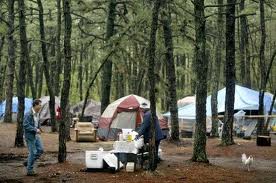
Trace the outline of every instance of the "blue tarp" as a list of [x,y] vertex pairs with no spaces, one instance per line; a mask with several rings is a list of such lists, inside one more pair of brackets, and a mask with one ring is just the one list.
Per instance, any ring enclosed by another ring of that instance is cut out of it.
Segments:
[[[259,104],[259,91],[257,91],[250,89],[237,85],[235,87],[235,96],[234,109],[237,110],[258,110]],[[178,117],[180,118],[191,119],[195,119],[196,113],[195,107],[195,103],[193,103],[178,109]],[[217,99],[218,103],[217,107],[218,109],[218,113],[223,112],[225,112],[225,100],[226,88],[222,88],[224,89],[219,90]],[[269,93],[266,93],[264,97],[264,114],[268,113],[272,100],[273,95]],[[207,116],[211,116],[211,95],[207,97],[206,102],[206,114]],[[170,117],[170,112],[168,112],[163,115],[169,117]]]
[[[32,104],[33,100],[30,98],[25,98],[25,108],[24,113],[25,113],[31,110],[32,106]],[[18,111],[18,99],[17,97],[13,97],[12,102],[12,111],[13,113],[17,113]],[[6,104],[6,101],[5,101],[1,103],[0,106],[0,117],[3,116],[4,116]]]

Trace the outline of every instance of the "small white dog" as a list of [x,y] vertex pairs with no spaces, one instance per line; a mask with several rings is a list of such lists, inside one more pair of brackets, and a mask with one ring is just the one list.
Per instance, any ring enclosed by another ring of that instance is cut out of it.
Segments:
[[250,168],[253,163],[253,157],[251,154],[247,159],[245,152],[244,154],[243,152],[242,156],[241,160],[242,158],[242,162],[247,168],[249,172],[250,170]]

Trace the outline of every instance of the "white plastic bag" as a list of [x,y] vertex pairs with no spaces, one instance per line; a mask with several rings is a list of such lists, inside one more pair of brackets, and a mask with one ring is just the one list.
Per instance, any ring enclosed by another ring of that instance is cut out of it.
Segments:
[[134,144],[136,149],[141,149],[144,145],[144,138],[139,138],[135,140],[134,139]]

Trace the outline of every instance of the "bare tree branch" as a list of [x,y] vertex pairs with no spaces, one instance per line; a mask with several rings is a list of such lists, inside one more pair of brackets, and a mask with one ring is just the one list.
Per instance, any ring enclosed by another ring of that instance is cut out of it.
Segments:
[[267,72],[266,71],[265,84],[267,84],[269,77],[270,72],[272,68],[273,62],[276,55],[276,50],[274,50],[274,51],[270,60],[270,61]]
[[96,79],[98,74],[101,70],[102,68],[108,60],[110,56],[114,55],[112,54],[116,52],[117,51],[113,50],[110,52],[109,53],[102,62],[100,66],[94,75],[93,78],[89,84],[89,85],[86,92],[84,103],[81,114],[81,118],[83,118],[84,112],[86,107],[87,101],[90,91],[91,87],[92,87],[94,82]]
[[230,4],[216,5],[207,5],[203,6],[206,8],[213,7],[222,7],[235,5],[239,5],[241,3],[230,3]]
[[76,15],[75,16],[87,21],[88,24],[99,24],[106,23],[104,21],[98,22],[92,21],[86,17],[81,15],[74,12],[71,12],[72,15]]
[[84,34],[88,36],[91,36],[101,40],[106,40],[102,37],[98,36],[91,33],[89,33],[83,30],[80,24],[81,23],[78,23],[78,27],[80,31]]
[[176,5],[185,12],[189,14],[194,17],[195,16],[194,13],[191,12],[187,10],[183,7],[182,7],[180,3],[175,2],[175,6]]
[[1,17],[3,16],[0,16],[0,20],[9,26],[9,23],[3,18]]
[[244,16],[252,16],[257,14],[255,13],[250,13],[246,14],[242,14],[234,17],[236,18],[236,19],[241,17]]

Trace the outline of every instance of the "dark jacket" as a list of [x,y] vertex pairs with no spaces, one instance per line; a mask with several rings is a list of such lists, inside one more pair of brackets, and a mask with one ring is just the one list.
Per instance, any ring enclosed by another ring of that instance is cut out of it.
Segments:
[[[35,127],[35,123],[32,108],[31,111],[27,113],[24,115],[23,126],[24,130],[25,138],[32,140],[33,139],[34,141],[35,137],[35,136],[37,132],[37,128]],[[40,123],[38,123],[38,128],[40,128]]]
[[[138,132],[139,136],[143,135],[144,137],[145,144],[146,143],[148,143],[150,138],[151,138],[150,131],[151,112],[149,111],[144,114],[144,115],[142,124]],[[160,141],[160,140],[164,139],[164,137],[162,131],[160,127],[158,118],[156,116],[155,127],[156,127],[155,130],[155,135],[156,141]]]

